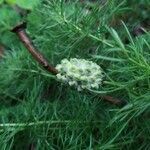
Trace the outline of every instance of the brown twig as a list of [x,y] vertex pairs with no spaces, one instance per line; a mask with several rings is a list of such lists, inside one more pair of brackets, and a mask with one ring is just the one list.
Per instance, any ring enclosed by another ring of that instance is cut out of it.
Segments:
[[4,53],[4,49],[5,49],[3,45],[1,43],[0,45],[0,59],[2,57]]
[[6,50],[10,50],[10,48],[3,43],[0,43],[0,58],[3,56]]
[[27,34],[25,30],[26,28],[26,23],[22,23],[18,25],[12,29],[12,32],[16,33],[19,38],[27,49],[38,62],[48,71],[53,74],[57,74],[59,72],[51,65],[50,65],[44,56],[37,50]]
[[127,104],[127,102],[123,100],[118,99],[110,96],[103,96],[103,98],[102,96],[103,100],[105,100],[115,105],[123,107],[121,106],[123,106]]
[[[50,65],[46,59],[35,47],[31,40],[27,34],[25,30],[26,28],[26,23],[22,23],[18,25],[12,29],[12,32],[16,33],[19,38],[21,41],[32,55],[46,70],[55,75],[59,72],[54,68],[54,67]],[[103,96],[103,98],[102,96],[103,100],[105,100],[115,105],[122,106],[123,106],[127,103],[124,101],[122,101],[118,99],[114,98],[110,96]]]
[[29,150],[35,150],[35,147],[33,143],[32,142],[29,146]]

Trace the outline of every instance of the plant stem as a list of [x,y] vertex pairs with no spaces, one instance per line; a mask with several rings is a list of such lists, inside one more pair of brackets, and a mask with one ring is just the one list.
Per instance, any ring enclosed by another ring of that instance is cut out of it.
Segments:
[[[9,127],[23,127],[21,128],[27,127],[38,126],[46,124],[62,124],[73,123],[73,121],[71,120],[58,120],[54,121],[50,120],[51,121],[40,121],[36,122],[24,123],[8,123],[0,124],[1,129],[2,128]],[[82,124],[86,124],[91,122],[89,121],[76,121],[76,123]],[[100,121],[92,121],[92,123],[100,123]]]
[[[26,28],[26,23],[22,23],[18,25],[12,29],[12,32],[16,33],[19,38],[21,41],[32,55],[46,70],[55,75],[59,72],[54,68],[54,67],[50,65],[46,59],[35,47],[31,40],[27,34],[25,30]],[[112,103],[113,104],[121,106],[126,104],[125,102],[115,98],[108,96],[103,96],[103,99],[107,101]],[[106,44],[112,47],[113,45],[110,44],[105,41],[98,38],[90,34],[89,35],[89,36]],[[80,32],[81,30],[81,29],[77,27],[76,27]],[[32,123],[31,123],[27,125],[31,126],[30,125],[32,126]],[[21,126],[22,126],[22,124],[20,124]],[[12,123],[11,125],[13,125]],[[23,127],[24,125],[23,123]],[[40,122],[39,123],[40,125]]]
[[127,102],[113,97],[109,96],[106,95],[106,96],[101,97],[105,100],[106,100],[111,103],[115,105],[122,106],[126,105]]
[[53,74],[57,74],[59,72],[51,65],[50,65],[44,56],[37,50],[27,34],[25,30],[26,28],[26,23],[22,23],[18,25],[12,29],[12,32],[16,33],[19,38],[24,45],[32,55],[43,67],[44,68],[48,71]]

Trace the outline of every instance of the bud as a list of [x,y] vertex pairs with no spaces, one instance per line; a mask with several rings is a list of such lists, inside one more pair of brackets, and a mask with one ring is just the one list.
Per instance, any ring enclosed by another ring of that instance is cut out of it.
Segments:
[[71,86],[75,86],[76,87],[78,91],[80,91],[84,89],[98,89],[100,86],[102,82],[103,74],[101,67],[95,63],[94,62],[83,59],[71,58],[70,60],[64,59],[61,62],[61,64],[58,64],[56,67],[56,69],[60,72],[56,75],[58,79],[59,80],[63,82],[67,83]]

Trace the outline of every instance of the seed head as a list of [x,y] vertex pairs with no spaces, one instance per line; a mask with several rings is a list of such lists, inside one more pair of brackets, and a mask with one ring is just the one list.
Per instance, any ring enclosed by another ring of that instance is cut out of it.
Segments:
[[101,67],[95,63],[94,62],[83,59],[71,58],[70,60],[64,59],[61,62],[61,63],[56,66],[56,70],[57,69],[59,73],[56,75],[59,80],[65,83],[67,83],[71,86],[74,86],[80,91],[84,89],[98,89],[100,86],[102,81],[103,75],[103,73]]

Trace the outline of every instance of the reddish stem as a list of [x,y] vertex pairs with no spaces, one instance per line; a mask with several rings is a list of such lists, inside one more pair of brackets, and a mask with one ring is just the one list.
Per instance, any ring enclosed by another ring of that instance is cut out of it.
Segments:
[[102,98],[107,101],[115,105],[122,106],[126,105],[127,102],[123,100],[122,100],[109,96],[105,95],[107,96],[103,96]]
[[[16,26],[16,27],[12,29],[12,32],[15,32],[21,41],[32,55],[46,70],[55,75],[58,73],[58,69],[57,71],[53,66],[50,65],[46,59],[35,47],[31,40],[27,34],[25,30],[26,28],[26,23],[22,23]],[[124,101],[122,101],[118,99],[114,98],[110,96],[103,96],[103,100],[105,100],[115,105],[122,106],[126,104],[126,102]]]
[[12,29],[12,32],[16,33],[17,35],[24,45],[32,55],[45,69],[53,74],[55,74],[55,76],[58,72],[54,67],[50,65],[44,56],[37,50],[27,34],[25,30],[26,28],[26,23],[22,23],[16,26],[16,27]]
[[0,44],[0,58],[3,56],[5,47],[4,46],[3,44]]

